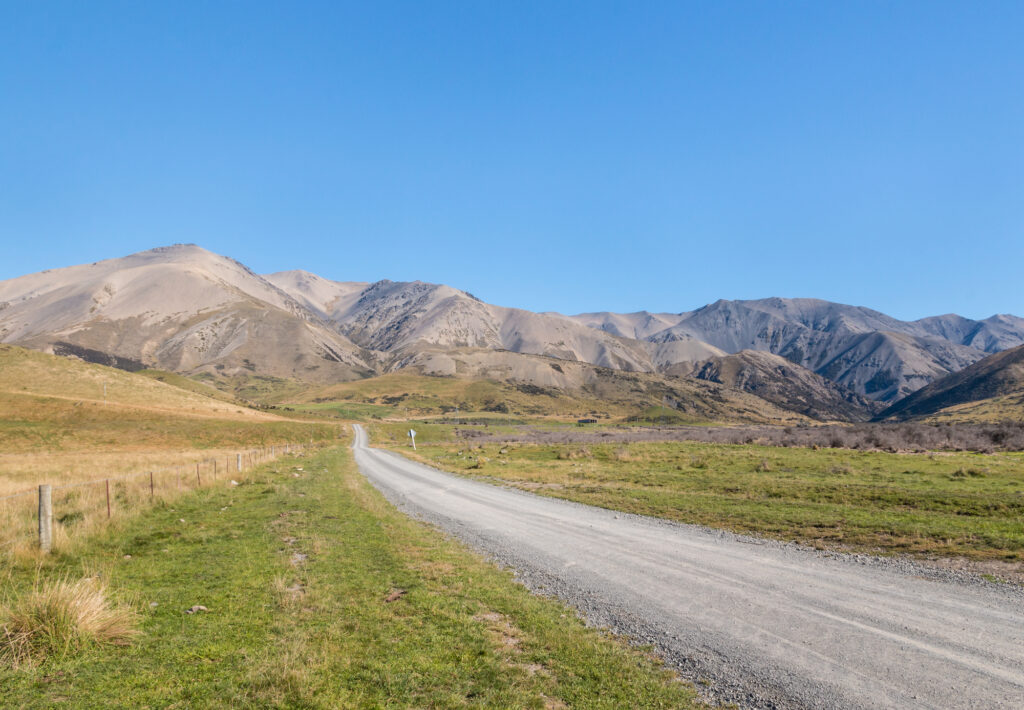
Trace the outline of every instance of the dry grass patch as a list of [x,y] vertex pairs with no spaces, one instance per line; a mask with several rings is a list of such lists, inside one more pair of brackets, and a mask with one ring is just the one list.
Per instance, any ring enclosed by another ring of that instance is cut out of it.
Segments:
[[513,653],[519,648],[521,633],[510,621],[506,616],[497,612],[492,611],[479,613],[473,619],[485,625],[492,640],[498,648],[509,653]]
[[217,460],[217,476],[235,475],[236,453],[250,448],[246,445],[206,449],[189,449],[182,447],[163,449],[138,450],[86,451],[78,450],[65,452],[43,450],[32,453],[0,454],[0,496],[32,489],[40,483],[62,485],[113,478],[155,470],[175,487],[174,476],[194,478],[195,463],[202,462],[203,475],[213,478],[212,461]]
[[0,345],[0,391],[14,396],[68,400],[81,405],[89,403],[111,408],[128,408],[140,411],[168,412],[180,416],[228,418],[258,421],[274,421],[277,417],[146,377],[113,368],[28,350],[16,346]]
[[295,605],[303,599],[306,594],[306,589],[302,582],[293,577],[281,576],[277,576],[273,581],[272,585],[274,593],[281,607],[290,607]]
[[111,603],[106,587],[93,577],[74,581],[63,579],[36,585],[31,591],[0,607],[0,663],[14,668],[35,664],[54,657],[62,657],[97,644],[125,645],[138,634],[136,613],[129,608]]

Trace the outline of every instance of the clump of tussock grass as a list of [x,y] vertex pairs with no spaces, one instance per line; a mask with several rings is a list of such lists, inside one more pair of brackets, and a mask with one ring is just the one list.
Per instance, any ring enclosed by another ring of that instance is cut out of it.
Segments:
[[272,589],[278,600],[279,605],[283,607],[293,606],[304,597],[306,593],[306,589],[302,582],[294,578],[282,576],[276,576],[272,583]]
[[965,467],[961,466],[955,471],[951,475],[952,478],[981,477],[985,477],[985,471],[974,467]]
[[92,577],[73,581],[64,579],[38,584],[30,591],[0,606],[0,665],[12,667],[28,666],[53,658],[59,658],[99,644],[125,645],[139,633],[137,629],[137,615],[129,608],[113,604],[110,600],[105,586]]
[[621,447],[616,449],[615,449],[612,455],[615,461],[624,462],[628,462],[634,460],[634,457],[628,448]]
[[583,458],[592,458],[592,452],[586,447],[582,447],[574,450],[567,450],[563,449],[558,451],[557,458],[560,460],[573,460]]

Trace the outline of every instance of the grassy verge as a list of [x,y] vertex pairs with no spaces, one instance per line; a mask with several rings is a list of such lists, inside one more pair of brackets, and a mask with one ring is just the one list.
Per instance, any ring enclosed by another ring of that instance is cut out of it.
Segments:
[[[1024,558],[1024,454],[891,454],[882,452],[694,443],[690,442],[576,445],[486,444],[479,446],[453,439],[450,430],[434,425],[418,437],[418,458],[446,470],[479,478],[496,479],[546,495],[624,511],[753,533],[825,547],[935,556],[960,556],[982,560],[1001,560],[1019,564]],[[374,425],[373,439],[409,454],[402,424]]]
[[[281,461],[256,469],[241,486],[209,488],[183,497],[83,543],[70,552],[38,561],[19,560],[0,579],[4,598],[26,593],[38,580],[99,574],[122,602],[126,601],[141,612],[141,635],[130,647],[94,647],[21,670],[0,669],[0,705],[11,707],[93,706],[226,707],[691,707],[693,693],[644,654],[584,625],[559,603],[531,595],[504,573],[438,534],[400,515],[357,473],[348,451],[338,447],[312,456]],[[204,605],[209,611],[184,614],[193,605]]]

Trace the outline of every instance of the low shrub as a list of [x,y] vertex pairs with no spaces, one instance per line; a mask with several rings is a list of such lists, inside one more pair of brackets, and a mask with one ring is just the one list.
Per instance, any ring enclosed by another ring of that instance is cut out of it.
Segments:
[[886,422],[843,425],[820,425],[801,427],[754,425],[721,427],[707,426],[642,427],[636,426],[602,430],[548,430],[536,428],[524,428],[512,435],[506,433],[490,435],[482,430],[455,430],[456,437],[505,444],[510,442],[565,445],[608,444],[624,444],[648,441],[692,441],[716,444],[753,444],[765,446],[874,450],[891,452],[970,451],[984,453],[999,451],[1024,451],[1024,423],[1010,422],[990,424],[944,423],[891,423]]

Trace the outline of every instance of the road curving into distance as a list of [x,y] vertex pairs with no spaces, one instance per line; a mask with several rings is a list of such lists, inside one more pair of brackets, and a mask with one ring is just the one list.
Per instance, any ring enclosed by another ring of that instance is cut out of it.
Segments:
[[1019,588],[932,571],[915,564],[856,555],[836,555],[694,526],[682,525],[552,499],[454,476],[369,446],[366,431],[355,424],[354,456],[361,471],[390,501],[408,514],[436,525],[515,570],[527,586],[555,594],[582,611],[589,620],[656,646],[669,663],[690,679],[709,681],[712,698],[758,708],[1024,708],[1024,595]]

